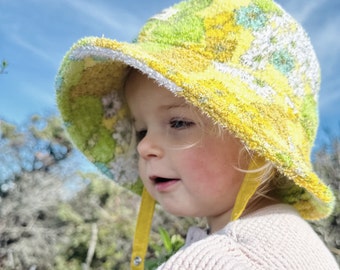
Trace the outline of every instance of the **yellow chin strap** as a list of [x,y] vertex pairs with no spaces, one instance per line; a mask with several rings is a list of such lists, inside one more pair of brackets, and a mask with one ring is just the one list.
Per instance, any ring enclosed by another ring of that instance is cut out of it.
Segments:
[[155,201],[150,195],[144,187],[143,189],[142,198],[137,221],[132,250],[132,254],[130,264],[132,270],[144,270],[145,257],[146,255],[149,240],[149,236],[151,228],[154,210],[155,208]]
[[260,178],[263,170],[257,172],[257,169],[262,167],[265,163],[265,159],[257,157],[252,158],[248,167],[248,172],[246,174],[240,189],[237,196],[231,216],[231,221],[237,220],[241,216],[245,209],[250,199],[254,194],[261,183]]

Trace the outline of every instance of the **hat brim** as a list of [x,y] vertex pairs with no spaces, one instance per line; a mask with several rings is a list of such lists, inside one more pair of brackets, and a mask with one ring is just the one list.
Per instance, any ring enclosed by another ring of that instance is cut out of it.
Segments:
[[[203,55],[187,48],[156,43],[122,43],[110,39],[89,37],[81,40],[73,46],[64,59],[57,77],[57,101],[64,121],[75,145],[107,176],[123,186],[140,194],[142,190],[142,184],[138,179],[136,150],[131,149],[131,127],[127,118],[128,111],[122,97],[122,92],[129,67],[138,69],[175,94],[184,98],[210,116],[215,123],[227,128],[252,150],[260,153],[276,165],[279,171],[294,181],[296,185],[285,198],[287,202],[294,205],[306,219],[319,219],[330,214],[334,205],[334,199],[331,191],[313,172],[308,153],[299,148],[293,156],[278,149],[289,149],[288,145],[282,146],[282,140],[276,140],[276,131],[289,127],[296,129],[296,125],[288,123],[284,125],[274,119],[282,119],[281,114],[286,114],[291,112],[279,111],[273,112],[273,118],[270,122],[260,113],[268,108],[266,102],[259,96],[254,98],[253,84],[244,82],[244,76],[253,76],[246,70],[241,70],[236,66],[219,66],[219,63],[210,61]],[[299,141],[299,134],[305,133],[301,131],[287,131],[298,136],[291,139]],[[263,143],[262,138],[273,138],[270,142]],[[237,102],[246,106],[233,106]],[[246,112],[241,108],[251,109]],[[249,107],[252,103],[257,105]],[[227,106],[225,100],[229,101]]]

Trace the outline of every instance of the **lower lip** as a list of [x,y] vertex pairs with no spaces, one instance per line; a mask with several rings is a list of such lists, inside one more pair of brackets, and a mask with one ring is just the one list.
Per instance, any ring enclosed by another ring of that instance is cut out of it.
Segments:
[[170,181],[164,182],[160,182],[155,184],[155,187],[157,191],[162,192],[169,191],[171,187],[175,185],[175,184],[179,182],[179,180],[172,180]]

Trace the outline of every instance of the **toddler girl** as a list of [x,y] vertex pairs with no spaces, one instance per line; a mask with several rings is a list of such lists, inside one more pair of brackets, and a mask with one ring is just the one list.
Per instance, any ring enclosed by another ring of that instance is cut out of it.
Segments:
[[131,265],[131,269],[143,269],[149,231],[156,200],[166,211],[179,216],[205,217],[209,225],[209,230],[189,229],[185,246],[158,269],[338,269],[336,262],[326,247],[304,219],[313,220],[324,218],[331,214],[334,204],[332,192],[313,171],[310,156],[317,128],[317,99],[320,82],[319,66],[310,41],[301,26],[272,0],[188,0],[180,3],[151,18],[142,29],[136,43],[123,43],[103,38],[85,38],[76,43],[66,55],[57,78],[58,103],[68,130],[76,146],[107,176],[128,189],[143,195],[136,230]]

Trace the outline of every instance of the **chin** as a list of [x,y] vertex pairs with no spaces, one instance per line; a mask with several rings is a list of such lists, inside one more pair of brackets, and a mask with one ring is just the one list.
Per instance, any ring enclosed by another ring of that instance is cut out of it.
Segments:
[[162,208],[168,213],[175,216],[180,217],[199,217],[204,217],[204,215],[203,214],[198,212],[198,211],[187,210],[182,208],[179,209],[179,208],[168,207],[161,204]]

